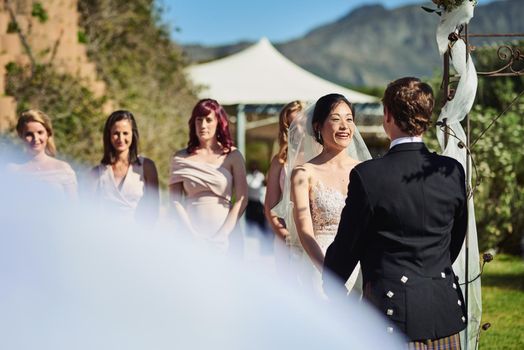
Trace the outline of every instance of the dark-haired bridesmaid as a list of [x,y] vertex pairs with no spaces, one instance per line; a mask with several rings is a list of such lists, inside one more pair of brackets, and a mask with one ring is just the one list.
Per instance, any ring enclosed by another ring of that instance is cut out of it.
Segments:
[[[169,186],[171,203],[178,219],[186,230],[196,236],[210,241],[225,250],[229,243],[229,236],[243,213],[247,205],[247,188],[245,164],[242,154],[235,148],[229,131],[227,114],[221,105],[217,101],[210,99],[202,99],[195,105],[189,123],[189,140],[187,148],[178,151],[172,159]],[[233,194],[235,198],[234,204],[232,200]]]
[[131,111],[119,110],[112,113],[108,118],[105,124],[103,135],[104,154],[100,164],[92,169],[92,176],[95,182],[95,192],[103,208],[110,209],[135,218],[141,221],[144,220],[149,221],[154,220],[158,217],[159,205],[159,191],[157,170],[154,162],[150,159],[140,156],[138,152],[139,135],[136,121]]

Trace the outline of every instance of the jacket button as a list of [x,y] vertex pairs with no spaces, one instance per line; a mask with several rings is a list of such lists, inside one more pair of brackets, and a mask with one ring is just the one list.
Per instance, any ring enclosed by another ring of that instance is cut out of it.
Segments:
[[462,318],[461,318],[464,323],[466,322],[466,319],[463,315]]
[[387,309],[387,312],[386,312],[388,316],[392,316],[394,312],[393,309]]
[[395,294],[391,291],[388,291],[386,295],[390,298],[392,298],[394,295]]
[[408,277],[404,276],[402,276],[400,280],[401,280],[402,283],[406,283],[408,281]]
[[460,307],[462,304],[462,303],[459,299],[457,302]]
[[454,282],[453,284],[453,288],[456,289],[457,289],[457,286]]
[[441,272],[441,276],[442,278],[446,278],[446,274],[443,272]]
[[389,333],[393,333],[393,327],[387,327],[387,332]]

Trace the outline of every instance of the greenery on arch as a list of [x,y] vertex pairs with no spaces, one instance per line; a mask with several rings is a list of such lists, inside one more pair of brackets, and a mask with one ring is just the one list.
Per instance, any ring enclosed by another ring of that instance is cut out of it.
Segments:
[[[480,77],[476,100],[470,114],[471,136],[473,160],[475,165],[472,171],[474,185],[478,183],[474,193],[475,209],[480,250],[495,249],[510,253],[517,254],[521,252],[524,233],[524,169],[524,122],[524,95],[510,106],[512,102],[524,89],[524,77]],[[472,52],[477,71],[484,72],[496,70],[501,66],[496,47],[484,47]],[[426,138],[432,149],[440,151],[435,135],[435,128],[431,128]],[[509,109],[479,138],[483,132],[505,108]],[[435,91],[439,91],[440,78],[436,77],[431,80]],[[524,42],[510,44],[510,46],[523,48]],[[524,63],[514,66],[517,70],[524,68]],[[440,91],[438,100],[443,100]],[[437,107],[442,105],[441,101],[437,103]]]

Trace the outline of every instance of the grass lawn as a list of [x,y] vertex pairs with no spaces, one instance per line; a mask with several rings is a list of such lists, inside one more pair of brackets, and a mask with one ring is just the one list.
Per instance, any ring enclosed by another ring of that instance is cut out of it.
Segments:
[[483,314],[482,323],[491,322],[491,327],[486,331],[482,331],[479,348],[482,350],[499,349],[512,349],[519,350],[524,349],[524,260],[519,257],[498,254],[493,261],[485,265],[482,280],[482,288]]

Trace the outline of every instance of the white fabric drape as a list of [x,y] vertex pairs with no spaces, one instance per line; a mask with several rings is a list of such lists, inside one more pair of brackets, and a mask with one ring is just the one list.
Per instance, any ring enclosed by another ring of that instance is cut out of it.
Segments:
[[[455,70],[460,77],[454,98],[445,104],[438,119],[441,123],[445,118],[449,135],[447,145],[445,143],[445,136],[443,131],[437,126],[437,137],[444,155],[457,159],[465,169],[468,161],[471,169],[471,161],[467,154],[466,148],[459,144],[466,145],[466,134],[460,123],[464,119],[471,109],[474,101],[478,83],[476,70],[463,40],[458,40],[451,46],[450,59]],[[465,282],[473,280],[480,272],[480,263],[473,197],[471,196],[468,201],[468,226],[467,239],[469,251],[469,256],[466,262],[466,242],[463,246],[459,256],[453,266],[454,270],[458,277],[463,293],[466,287]],[[478,335],[482,312],[481,287],[481,280],[479,278],[469,284],[467,301],[468,309],[468,325],[467,340],[465,332],[461,332],[462,349],[476,349]],[[474,2],[466,0],[462,6],[450,12],[445,12],[437,30],[437,41],[440,54],[444,54],[448,48],[448,34],[455,32],[460,25],[467,24],[473,16]],[[469,187],[471,183],[471,170],[467,181]],[[466,264],[468,268],[468,276],[466,276]]]

